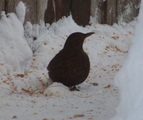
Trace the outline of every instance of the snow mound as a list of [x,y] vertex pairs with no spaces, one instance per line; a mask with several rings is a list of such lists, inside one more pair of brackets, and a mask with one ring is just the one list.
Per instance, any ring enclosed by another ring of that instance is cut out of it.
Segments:
[[60,83],[54,82],[52,85],[48,86],[48,88],[44,91],[44,95],[50,97],[48,96],[60,97],[71,96],[72,94],[71,90],[70,92],[69,89],[69,88]]
[[24,31],[23,26],[22,24],[14,13],[11,13],[6,16],[4,12],[2,13],[2,17],[0,21],[0,28],[3,28],[1,29],[0,30],[0,64],[1,62],[0,69],[1,73],[5,74],[10,73],[24,73],[25,67],[27,63],[32,56],[32,54],[31,50],[28,45],[25,39],[24,38]]
[[135,31],[135,35],[133,39],[133,44],[130,49],[129,52],[128,56],[123,66],[118,73],[115,78],[115,82],[116,84],[119,88],[121,92],[121,100],[120,104],[117,109],[117,115],[111,120],[143,120],[143,91],[142,93],[143,89],[143,2],[142,0],[141,5],[140,11],[139,13],[138,20]]
[[[34,59],[33,54],[31,49],[27,43],[26,38],[24,37],[24,33],[23,22],[21,21],[21,17],[23,21],[24,20],[25,14],[24,8],[25,10],[24,3],[20,2],[17,7],[17,11],[19,11],[19,13],[15,14],[14,13],[10,13],[6,15],[5,12],[2,12],[0,22],[0,71],[0,88],[4,89],[5,87],[6,91],[5,90],[6,94],[8,89],[9,93],[16,92],[21,93],[26,92],[31,94],[31,92],[41,89],[43,90],[48,85],[47,81],[47,72],[46,68],[37,69],[35,65],[35,68],[32,63],[33,59]],[[3,95],[3,91],[1,91],[2,93]],[[40,67],[41,65],[38,64]]]

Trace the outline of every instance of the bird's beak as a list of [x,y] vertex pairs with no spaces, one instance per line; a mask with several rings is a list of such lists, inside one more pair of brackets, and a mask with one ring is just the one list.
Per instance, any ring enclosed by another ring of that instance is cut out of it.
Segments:
[[85,34],[85,38],[90,36],[90,35],[94,34],[94,32],[90,32]]

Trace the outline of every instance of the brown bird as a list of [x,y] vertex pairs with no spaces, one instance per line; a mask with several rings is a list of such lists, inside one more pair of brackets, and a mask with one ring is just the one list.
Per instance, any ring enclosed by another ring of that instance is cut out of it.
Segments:
[[72,33],[67,39],[63,48],[50,62],[47,68],[49,72],[49,76],[53,82],[58,82],[62,83],[66,86],[70,88],[70,90],[79,90],[77,89],[76,89],[76,85],[77,85],[85,81],[89,73],[90,67],[90,63],[88,55],[84,52],[83,47],[83,43],[85,38],[93,34],[94,34],[94,32],[86,33],[86,34],[78,32],[74,32],[76,33]]

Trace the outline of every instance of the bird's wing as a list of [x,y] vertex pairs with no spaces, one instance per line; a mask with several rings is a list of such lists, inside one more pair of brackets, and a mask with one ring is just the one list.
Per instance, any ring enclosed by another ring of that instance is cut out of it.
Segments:
[[61,51],[56,55],[55,56],[50,62],[47,68],[48,70],[52,70],[56,68],[58,67],[56,66],[62,66],[62,61],[63,63],[64,59],[62,51]]

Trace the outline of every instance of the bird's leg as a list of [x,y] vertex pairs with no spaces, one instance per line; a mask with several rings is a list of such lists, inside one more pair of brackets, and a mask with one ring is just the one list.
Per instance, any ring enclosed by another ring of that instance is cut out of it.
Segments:
[[75,84],[74,86],[70,87],[69,88],[70,91],[80,91],[78,88],[77,89]]

